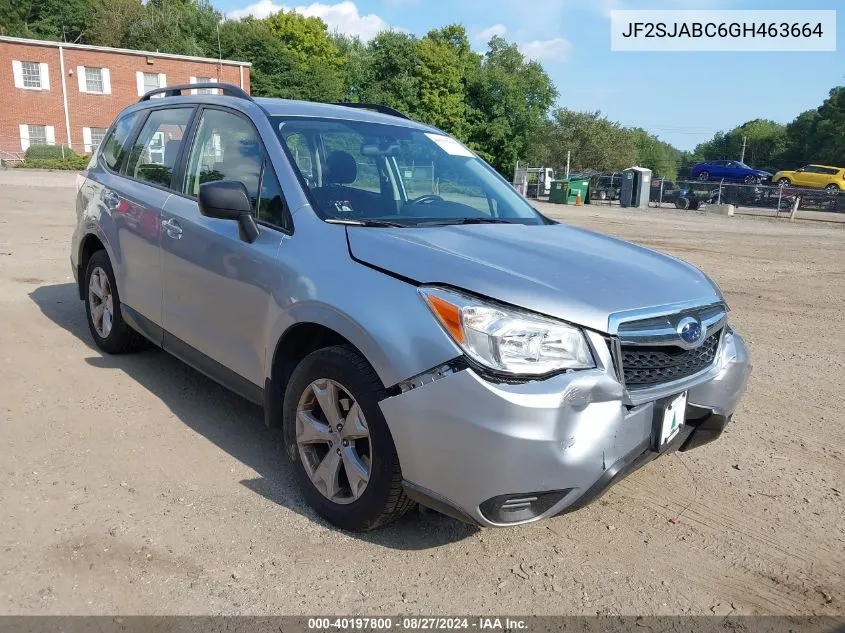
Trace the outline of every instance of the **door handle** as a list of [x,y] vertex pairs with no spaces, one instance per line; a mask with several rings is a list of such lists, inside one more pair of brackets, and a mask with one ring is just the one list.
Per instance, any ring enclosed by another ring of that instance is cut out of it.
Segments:
[[168,236],[174,239],[181,239],[183,231],[181,224],[177,221],[171,218],[172,219],[164,220],[160,223],[165,232]]

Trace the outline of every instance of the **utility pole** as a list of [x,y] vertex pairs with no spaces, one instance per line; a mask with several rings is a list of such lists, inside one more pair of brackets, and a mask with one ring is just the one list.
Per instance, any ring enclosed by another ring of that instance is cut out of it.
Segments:
[[740,162],[744,162],[745,152],[746,154],[747,135],[743,135],[743,143]]

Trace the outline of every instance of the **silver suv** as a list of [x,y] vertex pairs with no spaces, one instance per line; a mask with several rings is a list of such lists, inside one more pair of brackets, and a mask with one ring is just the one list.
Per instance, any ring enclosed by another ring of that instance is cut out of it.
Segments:
[[[232,85],[202,84],[154,90],[119,115],[79,182],[71,261],[94,341],[106,353],[128,352],[151,342],[264,408],[266,424],[280,429],[307,501],[328,521],[347,530],[373,529],[402,515],[415,501],[466,521],[486,526],[515,525],[572,510],[597,499],[612,484],[660,454],[699,446],[720,436],[744,391],[750,368],[745,343],[727,323],[727,306],[717,286],[702,272],[682,261],[620,240],[560,224],[541,215],[477,155],[450,136],[380,105],[311,103],[252,98]],[[203,87],[219,94],[194,94]]]

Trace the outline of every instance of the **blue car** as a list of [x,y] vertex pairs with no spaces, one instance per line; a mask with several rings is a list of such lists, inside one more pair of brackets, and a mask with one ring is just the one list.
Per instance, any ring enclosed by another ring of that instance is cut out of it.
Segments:
[[739,161],[723,160],[713,160],[699,163],[693,166],[691,172],[691,177],[697,179],[705,181],[710,180],[723,180],[740,181],[749,184],[753,184],[772,179],[772,174],[766,171],[754,169]]

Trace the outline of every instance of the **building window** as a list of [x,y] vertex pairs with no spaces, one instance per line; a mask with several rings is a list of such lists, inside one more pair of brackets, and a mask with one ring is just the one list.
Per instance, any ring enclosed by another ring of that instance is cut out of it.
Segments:
[[[217,83],[217,79],[212,77],[200,77],[190,76],[190,84],[213,83]],[[218,90],[213,88],[201,88],[197,89],[192,89],[190,94],[218,94]]]
[[[196,77],[196,83],[214,83],[216,79],[209,77]],[[216,90],[212,88],[201,88],[197,90],[197,94],[216,94]]]
[[104,128],[83,127],[83,137],[84,151],[87,153],[93,153],[102,142],[108,129]]
[[104,94],[111,94],[110,72],[108,68],[76,66],[79,91],[83,93]]
[[[166,87],[167,83],[166,75],[163,73],[154,73],[137,71],[136,76],[137,90],[138,96],[142,96],[151,91]],[[160,93],[152,97],[163,97],[164,93]]]
[[29,61],[21,61],[13,60],[12,65],[14,84],[16,88],[31,90],[50,90],[49,79],[48,64],[39,62]]
[[159,77],[158,73],[143,73],[143,85],[144,93],[153,90],[160,88],[159,81]]
[[29,145],[48,145],[47,136],[47,130],[45,125],[28,125],[28,135]]
[[21,62],[23,86],[27,88],[35,88],[39,89],[42,87],[41,76],[41,67],[40,63],[34,62]]
[[85,67],[85,84],[86,92],[101,93],[105,93],[102,68],[97,68]]

